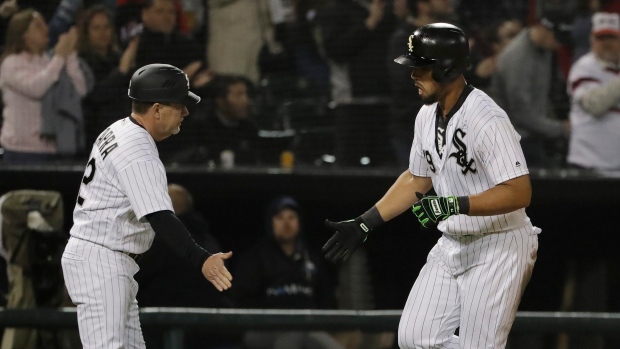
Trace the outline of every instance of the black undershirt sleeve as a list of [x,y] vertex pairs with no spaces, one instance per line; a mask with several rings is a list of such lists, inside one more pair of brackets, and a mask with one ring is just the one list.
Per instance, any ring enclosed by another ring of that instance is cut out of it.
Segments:
[[211,254],[196,243],[191,236],[183,224],[172,211],[164,210],[145,215],[155,233],[163,239],[179,257],[184,259],[197,270],[201,270],[204,263]]

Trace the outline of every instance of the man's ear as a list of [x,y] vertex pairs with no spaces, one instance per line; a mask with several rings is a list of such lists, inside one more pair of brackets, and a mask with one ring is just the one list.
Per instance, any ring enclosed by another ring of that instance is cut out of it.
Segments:
[[153,114],[158,121],[161,117],[160,110],[162,105],[159,103],[154,103],[152,107],[153,109]]

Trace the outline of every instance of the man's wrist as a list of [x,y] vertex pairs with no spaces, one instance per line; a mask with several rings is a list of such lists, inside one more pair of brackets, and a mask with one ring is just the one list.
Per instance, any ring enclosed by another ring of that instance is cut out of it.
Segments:
[[468,196],[459,196],[458,198],[457,196],[458,209],[458,213],[468,215],[470,211],[470,201]]
[[385,222],[381,216],[376,206],[373,207],[357,218],[355,220],[356,224],[365,232],[367,233],[373,230]]
[[198,265],[197,265],[199,270],[202,270],[202,268],[207,259],[212,255],[211,253],[205,250],[204,250],[203,254],[200,257]]

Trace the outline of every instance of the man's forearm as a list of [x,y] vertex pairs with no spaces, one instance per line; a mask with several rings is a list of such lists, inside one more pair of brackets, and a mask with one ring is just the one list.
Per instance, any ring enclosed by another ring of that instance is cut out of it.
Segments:
[[376,206],[383,220],[386,221],[390,220],[405,211],[411,208],[414,203],[418,201],[415,192],[427,193],[432,187],[432,180],[428,177],[418,177],[411,174],[409,170],[402,173],[383,197],[382,199],[377,202]]
[[205,261],[211,254],[198,245],[193,239],[181,221],[176,217],[172,211],[159,211],[146,216],[156,235],[160,236],[177,255],[185,260],[195,268],[200,270]]
[[504,214],[529,206],[531,198],[531,188],[529,175],[524,175],[510,180],[500,184],[481,193],[468,196],[470,199],[470,205],[469,216],[488,216]]
[[585,93],[580,100],[580,103],[584,110],[596,117],[601,117],[611,108],[620,102],[620,77],[609,83],[599,87],[593,88]]

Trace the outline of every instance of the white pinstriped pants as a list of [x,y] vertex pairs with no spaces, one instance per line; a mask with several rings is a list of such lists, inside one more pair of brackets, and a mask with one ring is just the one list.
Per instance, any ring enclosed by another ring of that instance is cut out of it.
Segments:
[[78,324],[81,341],[84,349],[120,349],[145,348],[145,344],[140,327],[136,297],[139,284],[133,279],[139,268],[133,259],[123,253],[111,250],[99,245],[71,237],[62,256],[62,266],[67,290],[72,300],[77,306]]
[[[539,229],[528,226],[515,231],[475,236],[457,237],[444,234],[428,255],[427,261],[414,284],[407,301],[399,324],[398,341],[400,348],[409,348],[496,349],[505,348],[509,332],[515,317],[520,299],[531,275],[537,255]],[[459,337],[453,334],[459,326]]]

